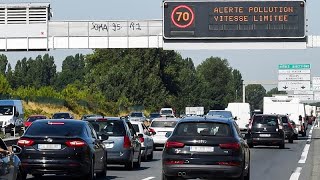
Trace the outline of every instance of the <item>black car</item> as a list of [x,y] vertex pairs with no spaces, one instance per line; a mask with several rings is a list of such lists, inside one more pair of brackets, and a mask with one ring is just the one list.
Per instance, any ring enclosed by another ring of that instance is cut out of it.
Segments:
[[[96,133],[92,126],[87,121],[73,120],[37,120],[28,128],[22,137],[18,140],[17,144],[22,148],[22,152],[19,155],[22,165],[22,179],[26,179],[27,174],[32,174],[33,176],[38,178],[45,174],[67,175],[79,177],[88,180],[94,179],[95,175],[93,174],[97,173],[97,176],[106,177],[106,171],[107,163],[106,159],[107,155],[105,151],[103,143],[98,138]],[[103,135],[101,139],[107,139],[107,135]]]
[[248,180],[250,179],[250,150],[234,120],[216,117],[212,116],[213,117],[188,117],[179,121],[171,135],[167,132],[166,136],[169,137],[164,147],[162,159],[162,179],[166,180],[170,179],[185,178],[236,178]]
[[19,154],[21,152],[21,148],[16,146],[17,145],[13,145],[12,150],[12,151],[8,148],[5,142],[0,138],[0,160],[1,164],[0,169],[0,179],[3,180],[19,180],[21,177],[21,163],[19,157],[15,154]]
[[297,139],[298,134],[295,134],[294,131],[293,126],[291,125],[289,117],[285,115],[279,115],[279,119],[280,119],[283,125],[284,130],[285,134],[285,138],[289,140],[288,141],[289,143],[293,143],[293,140],[296,139]]
[[58,113],[54,113],[52,117],[52,119],[74,119],[73,115],[71,113],[67,112],[62,112]]
[[285,148],[285,134],[284,127],[281,120],[280,119],[279,115],[274,115],[258,114],[253,116],[251,121],[249,125],[248,132],[246,136],[247,142],[250,148],[254,147],[254,145],[264,145],[279,146],[280,150]]
[[103,118],[96,118],[98,119],[91,118],[83,120],[90,123],[94,128],[99,135],[106,133],[109,137],[109,139],[104,141],[103,142],[108,153],[107,160],[108,164],[114,164],[125,165],[125,169],[131,170],[134,168],[140,168],[141,164],[141,144],[137,135],[133,127],[129,121],[118,117],[107,117]]

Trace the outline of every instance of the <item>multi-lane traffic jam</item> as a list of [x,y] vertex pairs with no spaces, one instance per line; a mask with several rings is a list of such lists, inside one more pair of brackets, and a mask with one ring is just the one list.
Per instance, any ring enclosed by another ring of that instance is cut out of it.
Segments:
[[[225,110],[209,110],[205,115],[203,107],[187,107],[184,115],[176,118],[173,108],[164,108],[158,113],[152,113],[153,117],[148,117],[142,112],[134,111],[127,116],[117,117],[107,117],[99,115],[83,115],[82,120],[75,120],[70,112],[61,112],[53,114],[52,119],[42,115],[30,115],[24,124],[26,129],[12,149],[16,164],[14,174],[11,179],[17,179],[21,180],[30,178],[45,179],[46,175],[61,175],[73,178],[91,180],[97,178],[106,178],[110,165],[121,165],[122,170],[133,171],[139,169],[144,162],[152,162],[154,158],[154,153],[162,150],[161,161],[162,167],[157,167],[163,180],[204,178],[205,179],[228,178],[243,180],[249,180],[252,167],[251,162],[251,149],[257,147],[276,147],[280,149],[286,149],[286,143],[292,144],[296,140],[306,135],[308,125],[312,125],[316,115],[315,111],[305,112],[316,107],[301,104],[294,98],[282,96],[265,98],[264,105],[266,114],[256,111],[251,112],[247,103],[230,103]],[[0,109],[17,109],[11,107],[7,100]],[[8,147],[2,142],[4,151],[8,151]]]

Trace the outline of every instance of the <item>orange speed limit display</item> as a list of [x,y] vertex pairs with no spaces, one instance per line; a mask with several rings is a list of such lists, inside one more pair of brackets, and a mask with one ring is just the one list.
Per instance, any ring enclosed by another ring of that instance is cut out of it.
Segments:
[[180,5],[176,7],[175,7],[172,12],[171,17],[171,21],[173,25],[179,28],[187,28],[191,26],[194,22],[195,16],[194,12],[192,8],[186,5]]

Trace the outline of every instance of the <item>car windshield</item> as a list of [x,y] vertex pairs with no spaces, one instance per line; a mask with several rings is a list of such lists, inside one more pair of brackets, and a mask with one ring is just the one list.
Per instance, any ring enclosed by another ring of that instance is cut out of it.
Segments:
[[151,127],[167,127],[174,128],[176,126],[177,122],[178,121],[154,121],[153,123],[152,121]]
[[42,119],[46,119],[46,117],[44,116],[32,116],[34,117],[29,117],[27,120],[27,122],[34,122],[35,120]]
[[277,119],[277,117],[275,116],[255,116],[253,120],[253,125],[261,124],[263,125],[272,126],[276,126],[278,124]]
[[114,121],[112,120],[108,120],[106,121],[89,121],[91,125],[92,125],[96,132],[101,133],[105,133],[109,135],[110,136],[124,136],[126,133],[124,125],[122,121],[117,121],[119,120]]
[[140,112],[134,112],[136,113],[131,113],[131,115],[129,116],[134,117],[143,117],[143,114]]
[[229,111],[209,111],[208,115],[213,116],[220,116],[226,118],[232,118],[232,113]]
[[13,115],[13,106],[0,106],[0,115]]
[[32,136],[79,136],[81,135],[83,130],[83,126],[82,124],[74,123],[66,123],[54,124],[50,124],[46,121],[42,122],[37,121],[33,123],[32,124],[28,129],[25,134],[25,135]]
[[173,114],[172,110],[163,110],[162,109],[161,114],[165,114],[163,115],[168,114]]
[[229,137],[232,135],[230,126],[228,124],[222,123],[211,122],[205,123],[191,122],[187,122],[189,123],[180,123],[177,127],[173,134],[173,135],[180,136],[212,136],[225,137]]
[[53,119],[70,119],[70,115],[67,113],[56,113],[58,114],[54,114],[52,118]]

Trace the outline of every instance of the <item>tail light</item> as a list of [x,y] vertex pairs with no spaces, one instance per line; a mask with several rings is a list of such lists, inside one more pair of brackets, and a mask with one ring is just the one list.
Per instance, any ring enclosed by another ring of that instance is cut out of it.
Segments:
[[184,143],[171,141],[167,141],[165,145],[165,148],[182,148],[186,145]]
[[129,136],[124,136],[124,141],[123,148],[128,148],[126,149],[131,148],[131,142]]
[[144,137],[140,137],[139,139],[142,144],[144,141]]
[[178,160],[168,160],[164,162],[166,165],[171,165],[180,164],[184,164],[184,161]]
[[32,146],[34,143],[34,141],[30,139],[29,139],[21,138],[23,139],[19,139],[17,143],[17,145],[21,147]]
[[222,149],[228,149],[237,150],[235,151],[240,150],[240,144],[238,143],[227,143],[225,144],[219,144],[219,147]]
[[84,141],[80,140],[69,140],[71,141],[67,141],[66,144],[68,147],[73,147],[77,148],[85,146],[86,144]]

